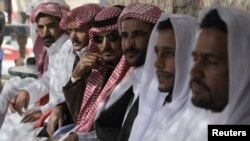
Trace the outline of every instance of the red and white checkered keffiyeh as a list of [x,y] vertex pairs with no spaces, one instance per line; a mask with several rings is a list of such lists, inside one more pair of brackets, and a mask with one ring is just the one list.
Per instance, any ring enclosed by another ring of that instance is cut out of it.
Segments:
[[[36,19],[40,12],[41,13],[46,14],[57,17],[62,18],[64,14],[69,11],[69,7],[65,5],[62,5],[58,3],[48,2],[43,2],[35,8],[34,9],[32,12],[31,16],[31,20],[34,24],[36,21]],[[47,54],[41,37],[39,36],[37,36],[34,44],[33,50],[35,57],[38,74],[39,78],[48,68],[48,64],[49,62]]]
[[118,20],[118,30],[121,31],[121,29],[122,21],[128,18],[134,18],[148,23],[155,24],[159,18],[162,12],[157,6],[147,4],[139,3],[133,3],[131,4],[130,4],[125,7]]
[[[91,74],[88,79],[88,80],[84,94],[83,101],[77,120],[78,127],[78,131],[84,132],[88,132],[92,130],[93,130],[94,121],[98,106],[99,105],[104,102],[106,102],[115,86],[120,82],[125,75],[129,68],[126,64],[125,58],[123,56],[120,61],[111,75],[109,79],[102,90],[101,89],[104,84],[103,85],[105,74],[106,76],[106,70],[101,68],[102,69],[93,69]],[[91,28],[90,33],[91,37],[92,37],[94,33],[105,31],[108,31],[117,30],[117,23],[116,21],[113,25],[112,23],[114,22],[106,22],[110,20],[108,19],[113,19],[115,16],[118,20],[118,17],[122,11],[122,9],[115,7],[111,7],[104,9],[97,14],[95,18],[95,22],[102,21],[101,23],[105,24],[103,26],[93,27]],[[102,67],[105,68],[105,65]]]
[[96,4],[95,4],[89,3],[91,4],[85,4],[81,6],[77,7],[73,9],[67,13],[65,14],[60,23],[60,27],[63,29],[66,29],[69,22],[73,22],[77,24],[78,25],[89,23],[91,23],[94,19],[96,15],[102,8],[100,5]]
[[48,69],[49,57],[48,59],[47,53],[43,45],[43,42],[41,37],[39,36],[37,36],[37,37],[34,44],[33,51],[35,56],[36,66],[38,74],[39,79],[45,71],[46,72]]
[[31,17],[31,22],[33,23],[37,22],[36,21],[37,16],[41,13],[57,17],[59,17],[61,20],[65,14],[70,10],[68,6],[62,5],[57,3],[49,2],[45,2],[43,3],[42,3],[35,8],[32,12]]

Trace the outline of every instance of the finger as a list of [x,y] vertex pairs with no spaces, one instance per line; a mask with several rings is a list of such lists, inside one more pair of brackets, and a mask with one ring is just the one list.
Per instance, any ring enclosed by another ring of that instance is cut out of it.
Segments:
[[16,111],[14,104],[10,103],[9,106],[10,109],[12,113],[15,113]]
[[27,109],[29,104],[28,100],[24,102],[26,103],[24,105],[25,111]]
[[63,123],[63,119],[61,117],[58,122],[58,128],[61,128]]
[[48,125],[47,130],[49,135],[52,137],[55,130],[55,126],[52,122],[52,124]]
[[9,102],[13,104],[15,104],[16,100],[17,97],[13,97]]
[[16,106],[16,110],[20,116],[21,115],[24,113],[22,111],[23,103],[19,102],[17,102]]
[[88,58],[94,58],[103,59],[102,55],[98,53],[90,53],[85,56]]
[[21,121],[21,123],[25,123],[32,122],[34,121],[33,114],[29,114],[31,115],[26,115]]
[[52,122],[51,120],[51,116],[49,116],[49,118],[46,129],[48,134],[49,134],[50,137],[51,135],[51,128],[50,130]]

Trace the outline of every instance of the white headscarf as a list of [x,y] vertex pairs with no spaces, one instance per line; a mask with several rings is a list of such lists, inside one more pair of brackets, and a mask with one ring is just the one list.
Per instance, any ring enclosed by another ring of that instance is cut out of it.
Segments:
[[[249,13],[235,9],[218,6],[214,6],[209,8],[202,11],[199,18],[201,22],[209,11],[216,9],[220,17],[225,23],[227,27],[228,46],[229,78],[229,101],[223,112],[216,113],[199,108],[192,105],[190,100],[187,108],[185,112],[181,117],[181,119],[175,122],[161,138],[170,140],[171,141],[196,141],[207,140],[207,124],[250,124],[250,109],[249,105],[250,97],[250,89],[249,85],[250,81],[250,60],[249,56],[250,50],[250,33],[245,31],[250,30],[250,17]],[[197,35],[199,36],[199,31]],[[178,136],[175,134],[178,133]]]
[[[134,123],[131,134],[129,140],[131,141],[138,140],[136,141],[144,140],[156,140],[155,135],[157,135],[159,130],[165,130],[165,132],[173,119],[174,121],[176,117],[185,110],[183,110],[188,100],[189,88],[189,72],[191,64],[191,52],[196,31],[198,24],[196,19],[190,16],[184,15],[179,15],[169,14],[163,13],[160,18],[158,22],[152,31],[149,43],[145,65],[145,68],[143,73],[141,87],[140,85],[141,92],[138,115]],[[173,89],[172,99],[171,103],[167,103],[163,106],[164,99],[167,94],[161,93],[158,90],[158,83],[157,78],[155,74],[156,70],[154,66],[154,62],[156,58],[156,54],[154,52],[154,47],[156,44],[158,36],[158,32],[157,27],[160,22],[165,20],[169,18],[172,24],[175,33],[176,45],[175,66],[176,66],[174,90]]]
[[250,56],[249,58],[250,50],[250,31],[250,18],[250,14],[244,11],[222,7],[216,7],[212,9],[217,9],[220,16],[222,20],[226,23],[228,32],[228,41],[229,77],[229,102],[227,106],[228,110],[228,114],[225,121],[226,124],[250,124],[250,108],[249,104],[250,98],[250,72],[249,74],[250,66]]

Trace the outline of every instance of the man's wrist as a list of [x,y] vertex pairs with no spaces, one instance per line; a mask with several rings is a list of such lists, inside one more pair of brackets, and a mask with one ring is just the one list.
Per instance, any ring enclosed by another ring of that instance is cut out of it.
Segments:
[[73,73],[71,77],[71,82],[73,83],[80,79],[82,77],[75,77]]

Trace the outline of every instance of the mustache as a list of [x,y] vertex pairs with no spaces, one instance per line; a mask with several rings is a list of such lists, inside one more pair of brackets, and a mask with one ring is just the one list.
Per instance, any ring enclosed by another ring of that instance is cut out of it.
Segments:
[[190,88],[191,88],[193,83],[199,84],[201,86],[207,90],[209,90],[209,89],[206,84],[199,79],[195,78],[192,78],[189,84],[190,84]]
[[105,47],[101,49],[100,52],[102,53],[109,52],[113,52],[114,50],[110,47]]
[[160,70],[156,70],[156,74],[159,75],[157,74],[163,75],[167,77],[173,77],[173,79],[175,75],[173,73],[165,71]]
[[44,36],[42,39],[44,40],[49,39],[54,39],[54,37],[50,35],[46,35],[48,36]]
[[131,52],[134,52],[137,53],[141,51],[134,48],[135,47],[131,47],[129,48],[128,48],[124,50],[124,54]]
[[72,39],[72,43],[75,44],[73,43],[81,44],[81,42],[77,39]]

